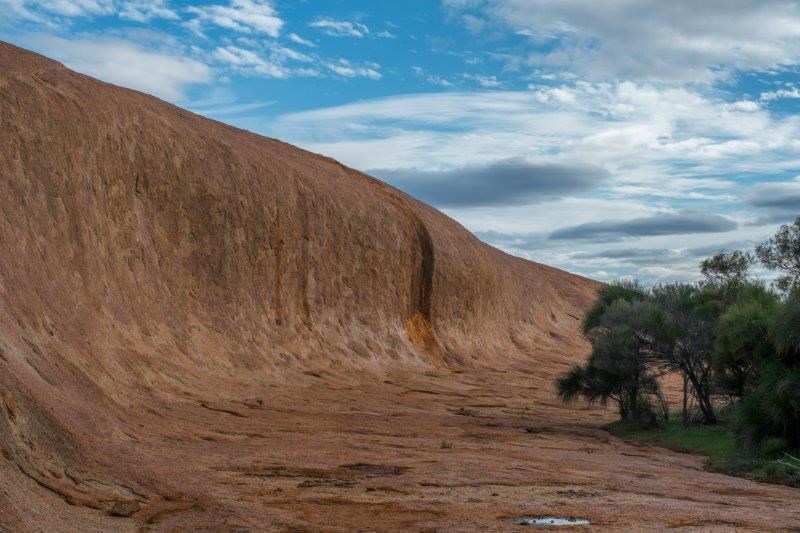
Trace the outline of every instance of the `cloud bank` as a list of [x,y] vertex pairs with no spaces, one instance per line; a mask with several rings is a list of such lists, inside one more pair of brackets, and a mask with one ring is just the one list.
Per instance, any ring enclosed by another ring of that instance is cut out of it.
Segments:
[[667,213],[627,220],[605,220],[561,228],[551,233],[549,237],[552,240],[590,240],[596,242],[605,242],[616,241],[629,238],[706,233],[718,233],[731,231],[738,228],[738,223],[728,218],[713,214],[684,212],[675,214]]
[[533,163],[521,158],[512,158],[489,163],[442,171],[430,171],[415,169],[385,170],[371,170],[371,174],[385,179],[402,190],[432,205],[442,207],[477,207],[519,205],[528,205],[592,189],[607,180],[610,176],[607,170],[596,166],[576,164]]

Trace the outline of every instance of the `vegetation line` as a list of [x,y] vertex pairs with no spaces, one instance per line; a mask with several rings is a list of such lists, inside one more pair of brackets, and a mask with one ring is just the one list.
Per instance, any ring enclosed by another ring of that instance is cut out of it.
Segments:
[[[704,280],[698,283],[676,283],[644,288],[635,281],[622,281],[601,288],[596,303],[585,313],[582,330],[592,345],[592,352],[584,365],[577,365],[556,380],[557,395],[566,403],[580,398],[605,405],[610,402],[616,403],[621,421],[608,427],[612,433],[677,449],[708,454],[712,470],[790,484],[800,481],[800,276],[800,217],[791,225],[783,225],[774,237],[756,247],[754,253],[742,251],[722,252],[700,263]],[[662,378],[670,373],[682,377],[683,391],[678,419],[670,416],[670,406],[661,389]],[[753,276],[749,270],[757,263],[780,274],[771,284]]]

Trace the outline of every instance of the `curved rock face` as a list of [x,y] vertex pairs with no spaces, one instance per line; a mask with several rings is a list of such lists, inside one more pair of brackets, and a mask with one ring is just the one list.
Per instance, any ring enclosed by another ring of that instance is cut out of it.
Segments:
[[[14,46],[0,43],[0,389],[0,444],[7,463],[70,501],[115,514],[133,514],[144,504],[143,489],[123,484],[126,479],[156,479],[136,449],[144,429],[132,421],[131,411],[189,398],[204,402],[250,395],[264,387],[297,382],[318,373],[375,375],[395,367],[466,368],[515,361],[535,365],[537,353],[558,350],[570,361],[585,352],[576,320],[592,298],[595,282],[508,255],[480,242],[453,220],[383,183],[332,160],[189,113],[147,95],[105,84]],[[99,476],[90,481],[75,472],[91,472]]]

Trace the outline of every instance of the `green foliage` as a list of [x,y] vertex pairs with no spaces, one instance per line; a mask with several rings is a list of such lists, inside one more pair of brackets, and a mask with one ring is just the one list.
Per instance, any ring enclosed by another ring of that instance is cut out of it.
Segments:
[[795,293],[776,312],[771,327],[771,333],[775,343],[777,356],[783,361],[790,364],[800,364],[800,293]]
[[728,400],[731,414],[729,427],[678,428],[672,421],[658,434],[658,443],[708,453],[715,469],[770,479],[791,477],[800,482],[800,453],[789,454],[800,446],[800,217],[791,225],[782,226],[773,237],[757,247],[755,254],[764,266],[784,273],[778,286],[782,295],[750,277],[749,268],[755,262],[752,254],[740,251],[720,253],[702,262],[700,268],[706,279],[700,284],[667,284],[645,289],[634,282],[621,282],[602,287],[595,303],[587,312],[582,327],[593,348],[587,363],[575,367],[558,379],[555,386],[561,399],[566,402],[581,398],[604,405],[613,400],[618,406],[621,420],[632,427],[656,425],[659,413],[666,419],[667,410],[656,379],[662,374],[678,371],[684,378],[684,426],[688,425],[690,406],[694,401],[706,424],[718,423],[720,399]]
[[651,290],[650,300],[654,310],[650,315],[644,333],[649,353],[648,361],[650,366],[662,372],[680,372],[691,386],[705,422],[716,423],[716,415],[712,400],[713,375],[711,362],[713,347],[715,343],[720,307],[716,292],[694,285],[676,283],[658,286]]
[[611,400],[618,400],[620,387],[618,379],[613,375],[590,364],[576,365],[556,380],[556,387],[559,398],[565,403],[569,403],[579,398],[583,398],[591,404],[598,403],[604,406]]
[[658,415],[666,413],[665,404],[655,376],[646,367],[642,342],[635,332],[642,320],[651,310],[647,303],[638,299],[634,292],[616,287],[594,309],[600,309],[592,319],[594,325],[587,335],[592,344],[592,352],[586,364],[574,367],[556,380],[556,390],[562,401],[569,402],[581,397],[590,402],[605,405],[610,401],[616,401],[621,419],[633,419],[653,424]]
[[701,272],[706,278],[710,282],[717,284],[738,283],[742,283],[747,280],[749,273],[749,268],[755,261],[754,257],[748,252],[744,252],[736,250],[729,253],[721,252],[701,262],[700,267]]
[[756,247],[756,254],[762,265],[769,269],[782,271],[786,273],[776,281],[776,286],[785,293],[790,293],[800,288],[800,216],[792,224],[781,226],[774,236]]
[[736,434],[726,424],[684,426],[675,416],[667,420],[654,427],[646,427],[630,422],[616,422],[606,426],[607,430],[616,436],[628,440],[661,446],[681,452],[702,454],[708,456],[706,467],[710,471],[754,479],[765,482],[785,484],[795,486],[800,485],[800,461],[796,461],[797,452],[791,452],[787,442],[781,439],[771,439],[765,442],[760,450],[741,451]]
[[733,455],[736,450],[736,441],[729,428],[723,425],[696,425],[684,426],[678,417],[673,417],[654,428],[648,428],[625,422],[616,422],[606,427],[612,434],[640,442],[646,442],[678,451],[698,453],[717,458],[723,458]]
[[796,366],[789,367],[777,362],[770,362],[761,370],[758,385],[752,393],[745,396],[739,409],[736,424],[737,431],[744,443],[752,448],[758,447],[767,437],[778,437],[785,440],[790,448],[800,445],[800,367]]
[[757,298],[752,295],[750,300],[744,300],[727,311],[721,322],[716,364],[720,378],[729,386],[736,383],[735,378],[741,375],[742,381],[739,395],[742,399],[735,425],[736,431],[744,445],[752,449],[761,446],[771,438],[778,438],[786,441],[788,446],[800,446],[800,295],[796,294],[784,302],[780,302],[772,295],[766,293]]
[[756,386],[758,375],[757,370],[760,363],[769,359],[774,353],[775,347],[769,332],[773,318],[781,303],[775,294],[758,285],[748,285],[746,290],[742,290],[737,302],[725,310],[719,321],[718,331],[713,360],[717,383],[730,395],[741,398]]
[[635,301],[639,301],[644,299],[644,290],[634,281],[629,281],[622,280],[603,286],[598,292],[595,304],[586,312],[583,323],[583,332],[586,334],[598,326],[602,318],[609,306],[615,302],[621,300],[630,302]]

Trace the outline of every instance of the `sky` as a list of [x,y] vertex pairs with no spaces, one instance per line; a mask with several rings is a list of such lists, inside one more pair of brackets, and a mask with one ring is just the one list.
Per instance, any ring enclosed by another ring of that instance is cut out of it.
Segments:
[[800,4],[793,0],[459,0],[216,0],[191,2],[172,0],[0,0],[0,39],[37,51],[98,79],[150,93],[202,115],[303,147],[374,175],[444,211],[485,241],[510,253],[602,280],[633,276],[647,283],[698,279],[698,261],[721,250],[748,249],[800,214]]

